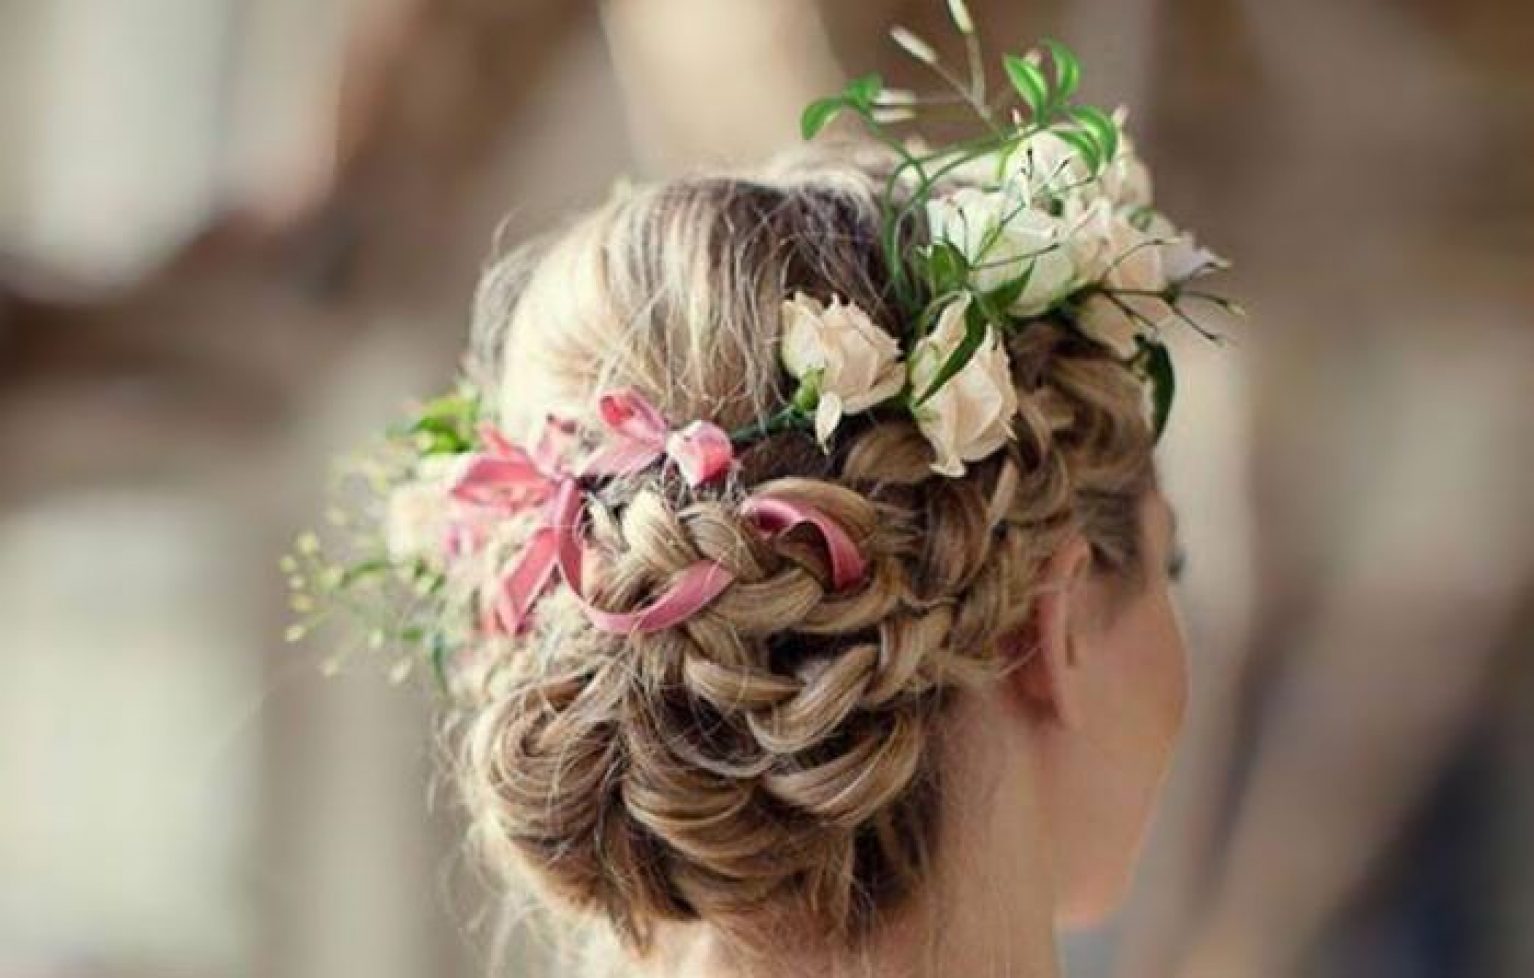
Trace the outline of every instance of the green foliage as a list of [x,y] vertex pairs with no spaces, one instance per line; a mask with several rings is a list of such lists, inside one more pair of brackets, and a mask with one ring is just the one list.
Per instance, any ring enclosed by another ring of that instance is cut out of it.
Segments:
[[1096,107],[1084,105],[1074,107],[1069,110],[1068,115],[1079,127],[1078,131],[1086,135],[1094,144],[1098,159],[1103,163],[1112,161],[1117,154],[1119,141],[1118,128],[1110,116]]
[[[985,263],[944,239],[908,245],[914,236],[920,242],[922,215],[939,190],[961,167],[995,159],[998,178],[1006,172],[1006,163],[1036,135],[1048,131],[1065,143],[1086,167],[1086,180],[1095,180],[1119,156],[1122,138],[1117,121],[1100,107],[1075,102],[1082,80],[1081,64],[1071,48],[1051,38],[1023,54],[1003,53],[999,64],[1009,85],[996,103],[986,103],[986,69],[966,12],[955,16],[968,53],[968,78],[946,65],[933,47],[900,27],[890,32],[900,47],[943,80],[951,92],[947,97],[901,99],[911,110],[967,108],[979,124],[977,134],[947,146],[918,150],[895,136],[873,108],[884,88],[877,74],[855,79],[837,94],[810,103],[800,122],[805,138],[814,138],[839,112],[852,111],[860,117],[871,136],[888,147],[898,160],[885,187],[881,236],[896,304],[909,328],[909,344],[921,340],[949,302],[969,296],[964,338],[948,355],[925,390],[901,392],[907,408],[918,408],[970,361],[990,327],[1004,332],[1026,328],[1032,317],[1015,317],[1009,312],[1026,291],[1037,267],[1037,259],[1017,262],[1017,274],[983,291],[973,281],[981,267],[992,278],[999,263]],[[1107,288],[1101,283],[1082,283],[1076,295],[1091,286],[1111,298],[1142,330],[1142,354],[1137,360],[1152,389],[1157,435],[1168,419],[1176,383],[1169,353],[1155,337],[1157,326],[1120,297],[1131,293]],[[1165,301],[1176,319],[1214,339],[1179,306],[1180,298],[1198,299],[1239,314],[1239,307],[1209,293],[1188,291],[1180,281],[1153,295]],[[1045,312],[1074,323],[1072,297],[1066,296]],[[1059,217],[1062,203],[1051,189],[1043,203],[1026,202]],[[1146,230],[1155,213],[1148,207],[1127,218],[1137,229]],[[985,256],[1005,228],[997,228],[974,251]],[[1077,170],[1059,193],[1070,193],[1082,180]],[[1195,275],[1225,267],[1215,259]]]
[[820,133],[836,115],[845,110],[856,112],[871,125],[878,125],[873,120],[874,103],[883,89],[882,78],[877,74],[868,74],[852,80],[839,94],[815,100],[803,110],[801,117],[801,135],[806,140],[812,139]]
[[1175,373],[1169,352],[1164,343],[1142,340],[1142,353],[1144,357],[1144,369],[1151,386],[1153,431],[1155,438],[1159,440],[1169,419],[1176,388]]
[[1049,52],[1054,63],[1054,86],[1055,98],[1063,102],[1073,97],[1079,85],[1081,71],[1079,61],[1072,51],[1064,45],[1052,39],[1046,39],[1041,43]]
[[478,399],[472,394],[462,390],[426,402],[408,428],[409,432],[418,436],[423,454],[457,454],[470,450],[475,440],[475,428],[479,414]]
[[968,260],[959,249],[949,242],[939,240],[925,246],[918,252],[929,294],[936,296],[963,290],[969,278],[970,272]]
[[410,674],[413,660],[424,657],[441,683],[446,684],[445,663],[460,628],[459,610],[445,606],[445,572],[422,559],[394,560],[389,551],[386,523],[391,492],[420,476],[420,460],[432,455],[461,454],[479,450],[481,403],[478,393],[465,382],[452,392],[417,405],[371,446],[343,460],[332,494],[336,500],[329,533],[301,533],[279,564],[289,583],[291,609],[300,616],[286,630],[288,641],[336,641],[320,666],[327,674],[362,652],[396,656],[389,671],[391,681],[400,682]]
[[913,409],[921,406],[971,359],[984,340],[990,324],[979,304],[971,303],[966,311],[964,338],[956,345],[932,379],[927,388],[911,405]]
[[1013,87],[1023,99],[1033,117],[1037,118],[1045,116],[1051,104],[1050,87],[1041,69],[1032,61],[1008,53],[1003,59],[1004,69]]

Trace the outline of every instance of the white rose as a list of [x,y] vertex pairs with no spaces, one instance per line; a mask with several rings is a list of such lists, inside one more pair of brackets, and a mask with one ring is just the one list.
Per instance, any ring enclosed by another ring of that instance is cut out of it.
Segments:
[[899,360],[901,351],[897,339],[876,325],[860,307],[834,297],[829,306],[799,292],[782,305],[783,324],[780,351],[782,362],[791,375],[815,386],[819,393],[815,415],[815,435],[823,448],[843,414],[863,411],[901,391],[906,374]]
[[971,266],[971,284],[983,291],[990,291],[1017,280],[1032,268],[1025,286],[1009,308],[1017,316],[1038,315],[1073,288],[1077,272],[1066,245],[1064,224],[1057,218],[1027,206],[1017,193],[964,187],[950,195],[929,201],[926,208],[932,239],[949,242],[963,254]]
[[1162,262],[1162,246],[1154,236],[1133,226],[1120,212],[1112,223],[1114,228],[1110,234],[1110,257],[1104,281],[1112,288],[1137,291],[1160,292],[1168,285]]
[[419,559],[435,564],[440,563],[448,530],[457,508],[448,492],[460,471],[462,456],[430,455],[420,460],[416,479],[393,488],[388,498],[384,529],[387,552],[393,561],[403,563]]
[[1100,197],[1087,203],[1068,201],[1064,218],[1068,231],[1071,252],[1084,283],[1100,283],[1109,288],[1156,292],[1164,290],[1168,283],[1162,262],[1162,236],[1149,230],[1142,230],[1130,222],[1128,210],[1115,208],[1109,199]]
[[1080,284],[1097,284],[1106,274],[1113,248],[1115,217],[1112,202],[1102,197],[1093,198],[1071,197],[1064,201],[1062,220],[1065,225],[1068,245]]
[[[1012,424],[1017,408],[1017,395],[1011,376],[1009,360],[993,326],[986,324],[986,336],[967,363],[912,412],[919,428],[937,452],[931,469],[949,477],[963,476],[965,470],[964,461],[976,461],[993,453],[1014,435]],[[911,354],[910,367],[915,397],[924,394],[944,362],[963,339],[970,297],[967,293],[952,301],[942,312],[934,329],[917,343]]]
[[1090,168],[1077,149],[1053,131],[1045,129],[1030,136],[1015,150],[1011,160],[1016,178],[1027,191],[1030,201],[1039,204],[1046,198],[1059,198],[1076,195],[1090,199],[1102,192],[1098,182],[1093,178]]
[[1012,168],[1019,180],[1026,184],[1031,200],[1037,204],[1045,197],[1060,199],[1076,195],[1087,202],[1105,196],[1117,208],[1149,207],[1152,199],[1152,184],[1148,169],[1138,155],[1133,139],[1122,129],[1128,114],[1122,107],[1113,114],[1119,133],[1115,155],[1095,176],[1076,148],[1053,131],[1046,129],[1032,135],[1017,149],[1012,161]]

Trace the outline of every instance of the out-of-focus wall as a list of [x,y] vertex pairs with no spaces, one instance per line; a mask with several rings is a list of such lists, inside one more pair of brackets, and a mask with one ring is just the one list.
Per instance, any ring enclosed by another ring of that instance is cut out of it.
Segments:
[[7,145],[17,148],[4,154],[5,177],[0,187],[0,241],[62,271],[123,281],[142,274],[199,226],[217,198],[220,160],[227,123],[225,91],[230,75],[229,41],[236,4],[224,0],[50,0],[46,3],[11,3],[0,9],[0,35],[11,56],[0,62],[7,98],[0,105]]

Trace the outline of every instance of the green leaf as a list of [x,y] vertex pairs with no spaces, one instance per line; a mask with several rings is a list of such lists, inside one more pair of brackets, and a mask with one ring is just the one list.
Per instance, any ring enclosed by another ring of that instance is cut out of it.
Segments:
[[448,455],[465,453],[471,447],[456,430],[429,427],[419,433],[423,439],[418,449],[422,455]]
[[824,368],[818,368],[807,373],[802,379],[792,399],[792,405],[800,412],[805,415],[810,415],[814,413],[818,405],[820,394],[820,385],[824,372]]
[[848,107],[846,100],[841,96],[833,96],[817,100],[809,104],[802,113],[800,123],[802,138],[807,141],[814,139],[839,112]]
[[461,440],[464,433],[462,425],[455,419],[432,416],[427,416],[417,419],[410,429],[413,433],[422,433],[432,435],[439,435],[455,439]]
[[[421,436],[420,450],[429,454],[453,454],[470,450],[473,445],[474,426],[478,416],[478,403],[474,398],[459,394],[450,394],[432,400],[423,405],[415,417],[403,430],[408,435]],[[399,429],[392,428],[390,436],[398,437]]]
[[1101,148],[1103,161],[1111,161],[1116,157],[1119,140],[1118,128],[1110,116],[1093,106],[1078,106],[1069,111],[1070,116],[1086,130],[1098,143]]
[[914,318],[910,329],[910,340],[906,345],[907,349],[913,349],[930,331],[935,325],[947,303],[955,298],[955,293],[945,293],[932,297]]
[[1035,117],[1040,116],[1048,102],[1048,84],[1042,71],[1032,62],[1022,57],[1009,54],[1004,57],[1004,67],[1010,81],[1028,106]]
[[1073,147],[1086,163],[1090,172],[1094,174],[1100,170],[1103,162],[1101,148],[1095,138],[1081,129],[1056,127],[1051,130],[1061,139]]
[[388,571],[393,566],[390,560],[381,557],[367,559],[347,566],[343,569],[340,578],[334,585],[338,588],[345,588],[363,578]]
[[874,101],[883,89],[882,77],[876,73],[871,73],[857,78],[848,83],[843,94],[846,100],[852,104],[865,109],[871,108]]
[[971,305],[966,314],[966,335],[956,346],[932,380],[927,389],[916,401],[913,407],[919,407],[967,364],[985,338],[989,323],[978,305]]
[[1029,262],[1021,275],[981,296],[981,305],[983,310],[994,319],[1004,316],[1026,289],[1037,266],[1037,259]]
[[1175,376],[1169,352],[1164,344],[1141,340],[1145,343],[1146,371],[1152,386],[1153,426],[1155,438],[1159,441],[1169,418],[1175,391]]
[[806,106],[801,115],[800,126],[803,139],[810,140],[820,133],[839,112],[850,109],[866,116],[872,111],[873,104],[883,90],[882,77],[875,72],[851,80],[840,94],[819,99]]
[[1054,84],[1053,99],[1056,104],[1064,103],[1077,91],[1081,74],[1079,61],[1072,51],[1062,43],[1051,39],[1045,39],[1042,43],[1050,51],[1054,64]]
[[446,640],[441,633],[433,633],[430,640],[429,654],[432,671],[440,691],[444,694],[450,693],[450,685],[447,670],[447,661],[449,650]]
[[940,240],[933,242],[925,251],[925,270],[930,293],[936,295],[952,292],[962,288],[969,278],[969,263],[961,251],[949,241]]

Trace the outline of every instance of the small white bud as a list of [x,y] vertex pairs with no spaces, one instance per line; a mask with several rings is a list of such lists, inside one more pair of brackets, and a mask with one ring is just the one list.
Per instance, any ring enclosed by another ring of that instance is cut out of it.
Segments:
[[914,106],[918,101],[916,93],[908,89],[886,88],[881,90],[875,99],[875,105],[892,107],[897,106]]
[[918,60],[928,64],[936,64],[939,60],[936,51],[925,41],[905,27],[898,25],[890,29],[890,37],[903,49],[910,55]]
[[965,0],[948,0],[949,11],[953,22],[961,33],[967,35],[973,34],[975,30],[974,23]]
[[892,124],[912,120],[917,116],[910,108],[900,107],[875,107],[870,114],[874,122],[881,124]]

